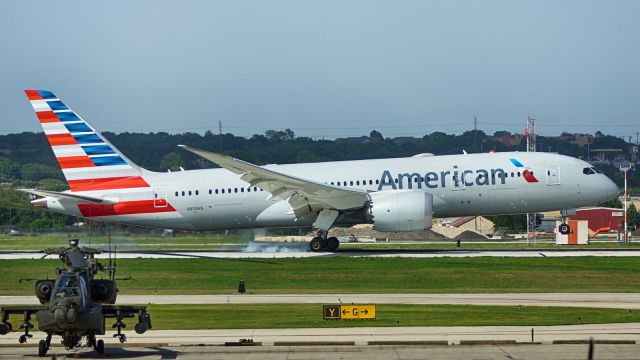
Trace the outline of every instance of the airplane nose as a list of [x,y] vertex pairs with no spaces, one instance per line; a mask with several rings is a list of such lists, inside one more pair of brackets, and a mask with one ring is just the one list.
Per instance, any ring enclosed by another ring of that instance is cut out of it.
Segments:
[[620,189],[612,180],[607,177],[606,179],[607,183],[606,186],[607,200],[608,200],[615,197],[620,193]]

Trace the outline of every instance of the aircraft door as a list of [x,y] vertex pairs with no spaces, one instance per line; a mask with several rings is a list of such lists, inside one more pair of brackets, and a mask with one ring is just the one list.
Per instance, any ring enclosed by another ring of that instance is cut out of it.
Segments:
[[157,186],[153,187],[153,202],[154,208],[162,208],[167,207],[168,203],[166,197],[167,192],[166,191],[166,187],[164,186]]
[[547,185],[551,186],[552,185],[559,185],[560,183],[560,172],[559,165],[555,163],[550,163],[552,164],[547,164],[546,169],[546,173]]

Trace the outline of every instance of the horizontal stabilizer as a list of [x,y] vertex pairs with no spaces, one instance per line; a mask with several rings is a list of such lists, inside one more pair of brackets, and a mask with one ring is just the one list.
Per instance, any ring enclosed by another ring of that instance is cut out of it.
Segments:
[[59,192],[42,190],[32,189],[16,189],[16,190],[42,197],[51,197],[60,199],[64,198],[71,199],[80,203],[101,204],[115,204],[115,202],[101,198],[97,197],[82,195],[78,195],[73,193],[67,192]]

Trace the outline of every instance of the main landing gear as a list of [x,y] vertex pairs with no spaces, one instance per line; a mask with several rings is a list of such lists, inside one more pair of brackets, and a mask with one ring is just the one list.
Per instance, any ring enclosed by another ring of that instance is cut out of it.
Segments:
[[319,230],[316,237],[315,237],[309,242],[309,247],[312,252],[327,251],[333,252],[337,250],[340,243],[337,237],[328,237],[328,231],[324,230]]

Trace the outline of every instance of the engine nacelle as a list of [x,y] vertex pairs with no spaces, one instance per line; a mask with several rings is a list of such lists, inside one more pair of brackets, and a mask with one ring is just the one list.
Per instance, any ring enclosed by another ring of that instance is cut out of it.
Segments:
[[41,304],[49,303],[53,289],[56,282],[54,280],[38,280],[35,285],[35,292],[36,296]]
[[433,198],[432,194],[418,191],[406,190],[389,190],[383,191],[373,192],[369,194],[370,200],[368,211],[369,218],[374,225],[374,229],[378,231],[389,232],[416,231],[420,231],[432,228],[433,210]]
[[101,279],[99,280],[93,280],[91,287],[92,300],[98,303],[115,304],[117,295],[117,290],[115,282],[110,280],[105,280]]

